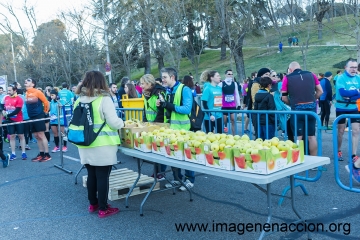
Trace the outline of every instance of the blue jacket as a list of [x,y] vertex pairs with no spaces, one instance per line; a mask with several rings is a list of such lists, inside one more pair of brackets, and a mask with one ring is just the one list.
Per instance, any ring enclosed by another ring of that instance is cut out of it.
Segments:
[[[193,101],[193,94],[190,88],[186,86],[184,86],[182,92],[182,105],[180,106],[175,106],[175,110],[177,113],[189,115],[191,112]],[[176,91],[180,83],[181,82],[177,81],[176,82],[173,88],[167,88],[167,94],[175,94]]]
[[337,81],[336,82],[336,101],[337,101],[335,105],[337,111],[357,111],[356,100],[360,98],[360,94],[358,90],[359,88],[360,90],[360,76],[357,75],[353,76],[349,75],[346,70],[344,73],[338,77]]
[[23,99],[24,103],[22,107],[22,110],[21,110],[23,114],[23,120],[29,120],[29,118],[26,105],[25,102],[25,96],[23,95],[18,95]]
[[[52,100],[50,103],[50,107],[49,116],[52,117],[56,117],[56,119],[52,120],[51,118],[50,123],[51,124],[58,124],[58,120],[57,119],[58,113],[57,111],[58,105],[57,101]],[[60,116],[60,125],[64,126],[64,119],[63,117],[64,105],[61,109]]]
[[330,102],[331,100],[332,102],[332,88],[330,82],[327,78],[323,78],[320,82],[320,84],[323,90],[323,94],[320,96],[320,100],[326,100]]

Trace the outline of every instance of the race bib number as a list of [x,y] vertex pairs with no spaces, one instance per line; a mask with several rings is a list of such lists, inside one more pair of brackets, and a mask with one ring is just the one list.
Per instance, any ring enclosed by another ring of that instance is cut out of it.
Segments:
[[225,95],[225,102],[234,102],[235,98],[234,95]]
[[214,107],[222,107],[222,97],[220,96],[215,96],[214,99]]

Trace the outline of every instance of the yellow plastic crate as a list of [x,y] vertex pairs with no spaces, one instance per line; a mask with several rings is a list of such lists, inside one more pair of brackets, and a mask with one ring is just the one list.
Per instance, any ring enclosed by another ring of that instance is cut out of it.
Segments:
[[[143,98],[133,98],[129,99],[127,94],[123,94],[121,100],[123,108],[136,108],[143,109],[144,107],[144,96],[141,97]],[[142,121],[143,117],[143,110],[125,110],[124,109],[125,113],[126,120],[133,119],[137,119],[141,121]]]

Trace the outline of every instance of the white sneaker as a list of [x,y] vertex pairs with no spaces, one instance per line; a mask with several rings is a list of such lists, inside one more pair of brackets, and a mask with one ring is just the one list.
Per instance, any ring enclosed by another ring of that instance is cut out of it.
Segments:
[[[194,187],[194,184],[190,182],[191,181],[187,179],[184,183],[185,183],[186,186],[190,189]],[[184,191],[188,190],[183,186],[182,185],[179,189],[179,190]]]
[[170,181],[172,182],[170,183],[165,184],[166,189],[167,188],[171,188],[181,186],[181,183],[178,181],[172,180],[174,181]]

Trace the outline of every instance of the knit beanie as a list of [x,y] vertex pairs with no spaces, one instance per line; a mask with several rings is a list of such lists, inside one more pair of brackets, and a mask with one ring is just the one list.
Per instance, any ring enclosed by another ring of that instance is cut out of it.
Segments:
[[265,73],[269,72],[270,74],[270,69],[266,68],[261,68],[257,73],[257,77],[262,77]]

